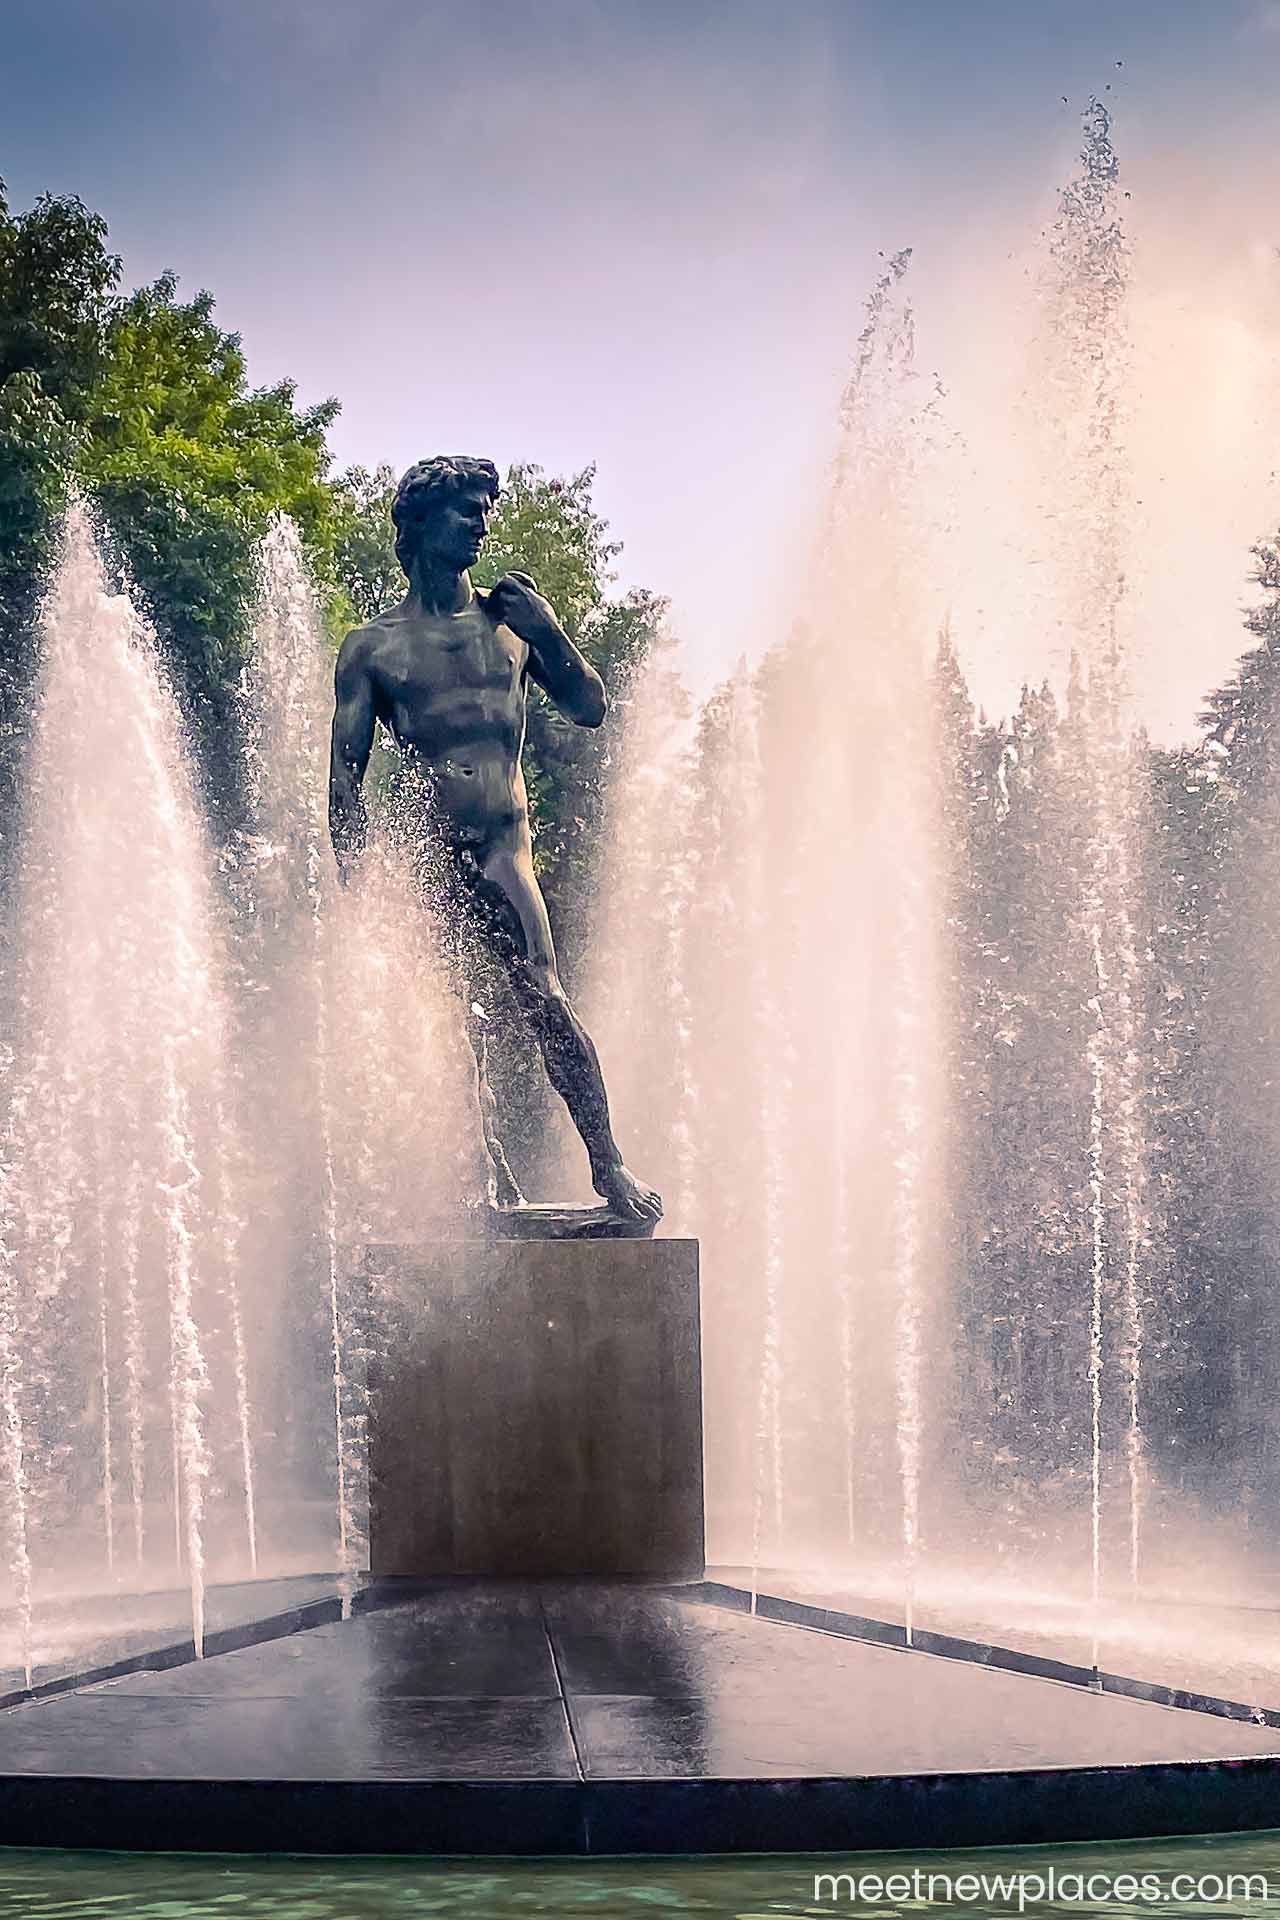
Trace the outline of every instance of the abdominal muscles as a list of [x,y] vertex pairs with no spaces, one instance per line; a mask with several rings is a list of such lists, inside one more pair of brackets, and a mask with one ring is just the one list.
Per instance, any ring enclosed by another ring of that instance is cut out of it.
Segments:
[[495,700],[489,692],[468,690],[443,701],[437,697],[428,713],[397,702],[393,709],[393,731],[426,777],[440,821],[470,844],[485,840],[527,815],[527,796],[519,759],[523,738],[523,711],[506,695]]
[[470,846],[488,842],[527,815],[527,794],[520,765],[507,751],[476,743],[464,743],[434,754],[425,753],[420,745],[402,742],[410,747],[412,758],[420,770],[429,796],[430,812],[448,835]]
[[466,830],[469,838],[479,830],[489,834],[511,824],[525,813],[525,789],[518,765],[505,758],[460,748],[434,762],[435,790],[441,813],[457,827]]

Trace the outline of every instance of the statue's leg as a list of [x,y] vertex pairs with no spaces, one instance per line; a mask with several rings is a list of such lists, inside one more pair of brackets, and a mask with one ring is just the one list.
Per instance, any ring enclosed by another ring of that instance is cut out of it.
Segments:
[[523,1205],[524,1197],[507,1159],[497,1126],[497,1104],[487,1075],[487,1034],[483,1018],[475,1012],[473,993],[467,989],[466,1027],[476,1064],[478,1101],[486,1150],[492,1171],[492,1198],[499,1206]]
[[489,861],[476,883],[477,902],[488,943],[507,975],[515,1002],[540,1048],[551,1084],[564,1101],[586,1148],[594,1183],[622,1163],[612,1133],[605,1087],[595,1047],[577,1017],[560,982],[546,908],[531,868],[525,876],[511,857],[500,854]]
[[409,849],[418,888],[434,910],[443,953],[475,1063],[475,1094],[488,1169],[487,1182],[489,1203],[504,1206],[523,1205],[524,1196],[510,1166],[499,1134],[497,1105],[488,1076],[487,1032],[483,1004],[492,998],[494,963],[485,943],[476,936],[473,886],[474,858],[461,855],[438,830],[430,787],[411,769],[401,777],[399,829]]
[[576,1015],[560,982],[549,921],[528,850],[518,846],[493,849],[470,881],[479,921],[490,949],[505,968],[516,1003],[539,1045],[550,1081],[564,1101],[587,1150],[594,1188],[614,1205],[639,1217],[658,1218],[662,1203],[627,1173],[612,1133],[607,1097],[596,1049]]

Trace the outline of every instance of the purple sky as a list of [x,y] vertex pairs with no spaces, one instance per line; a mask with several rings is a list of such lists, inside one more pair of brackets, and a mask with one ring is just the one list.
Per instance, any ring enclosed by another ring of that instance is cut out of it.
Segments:
[[209,286],[223,324],[242,330],[254,380],[296,377],[304,400],[338,394],[337,460],[409,462],[439,449],[536,460],[554,472],[599,462],[598,500],[626,547],[622,576],[670,593],[695,676],[707,679],[785,624],[831,448],[832,414],[879,251],[912,244],[922,357],[943,376],[991,512],[979,515],[973,572],[952,609],[979,693],[999,712],[1023,673],[1061,664],[1004,603],[1008,406],[1019,380],[1027,269],[1072,157],[1084,98],[1110,85],[1138,253],[1134,438],[1147,574],[1137,586],[1145,711],[1159,733],[1186,733],[1202,693],[1239,653],[1248,543],[1280,520],[1275,478],[1276,205],[1280,174],[1280,0],[973,0],[733,0],[540,0],[475,9],[399,0],[9,0],[0,83],[0,169],[18,206],[45,188],[77,192],[106,215],[131,282],[174,267],[187,291]]

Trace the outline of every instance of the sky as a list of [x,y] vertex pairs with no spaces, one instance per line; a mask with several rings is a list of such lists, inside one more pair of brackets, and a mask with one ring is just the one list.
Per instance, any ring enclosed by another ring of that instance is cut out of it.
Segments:
[[1280,0],[654,0],[494,0],[484,8],[416,0],[7,0],[0,37],[0,172],[17,207],[44,190],[77,193],[106,217],[129,284],[175,269],[185,290],[211,289],[222,325],[241,331],[255,383],[294,377],[302,400],[341,399],[332,441],[338,466],[459,451],[566,472],[597,463],[596,501],[624,546],[618,580],[667,593],[694,684],[706,684],[783,633],[802,593],[834,442],[834,411],[881,255],[908,245],[920,353],[970,454],[956,573],[944,592],[975,692],[994,715],[1008,709],[1021,679],[1063,670],[1021,587],[1019,418],[1025,415],[1036,266],[1091,92],[1112,106],[1135,251],[1130,429],[1135,495],[1131,597],[1139,704],[1157,738],[1188,737],[1204,692],[1230,672],[1244,644],[1250,544],[1280,525],[1280,215]]

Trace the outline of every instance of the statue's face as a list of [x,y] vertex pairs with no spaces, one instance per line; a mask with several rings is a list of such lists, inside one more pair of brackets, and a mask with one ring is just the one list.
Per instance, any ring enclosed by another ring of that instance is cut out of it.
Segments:
[[473,490],[449,491],[437,505],[422,529],[421,543],[424,554],[462,570],[475,562],[488,529],[493,503],[486,489],[478,487]]

